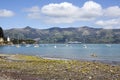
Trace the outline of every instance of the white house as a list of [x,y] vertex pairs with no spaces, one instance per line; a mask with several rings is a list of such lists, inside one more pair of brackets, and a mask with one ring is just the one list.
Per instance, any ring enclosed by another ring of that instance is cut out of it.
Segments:
[[0,42],[4,42],[3,38],[0,38]]

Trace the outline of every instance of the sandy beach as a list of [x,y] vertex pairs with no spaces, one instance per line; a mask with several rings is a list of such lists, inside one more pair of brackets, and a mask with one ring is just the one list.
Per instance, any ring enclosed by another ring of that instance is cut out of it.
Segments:
[[0,54],[0,80],[119,80],[120,78],[120,65],[113,65],[105,62],[105,63],[98,61],[94,61],[76,60],[63,59],[51,58],[42,58],[37,56],[21,55],[18,54],[14,55],[10,55]]

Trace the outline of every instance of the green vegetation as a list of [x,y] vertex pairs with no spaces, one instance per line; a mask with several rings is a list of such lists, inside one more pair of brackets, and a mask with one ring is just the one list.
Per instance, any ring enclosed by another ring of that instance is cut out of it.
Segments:
[[0,38],[4,38],[4,35],[3,30],[0,26]]
[[10,38],[17,39],[18,39],[18,35],[20,40],[32,39],[36,39],[41,43],[66,43],[70,41],[76,41],[84,43],[120,43],[120,29],[108,29],[96,28],[92,28],[85,26],[86,27],[70,28],[63,28],[55,27],[48,29],[35,29],[28,26],[29,27],[27,27],[20,29],[13,29],[3,31],[5,32],[5,37],[10,36]]
[[12,39],[11,42],[12,40],[13,44],[18,44],[19,41],[19,44],[33,44],[37,41],[30,39],[24,39],[26,40],[22,39],[18,40],[19,39]]
[[70,60],[52,60],[40,58],[35,56],[19,55],[7,55],[7,57],[5,56],[0,58],[0,74],[8,76],[14,79],[29,80],[39,79],[46,80],[119,80],[120,78],[120,66],[118,65],[115,66],[101,63],[97,62],[82,61]]

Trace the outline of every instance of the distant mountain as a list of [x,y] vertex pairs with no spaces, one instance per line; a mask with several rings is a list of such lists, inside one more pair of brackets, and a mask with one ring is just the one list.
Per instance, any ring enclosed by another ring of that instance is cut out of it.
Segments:
[[120,43],[120,29],[107,29],[97,28],[93,28],[85,26],[76,28],[71,27],[69,28],[63,28],[55,27],[47,29],[38,29],[32,28],[28,26],[24,28],[15,28],[7,30],[4,30],[4,33],[6,37],[9,36],[11,38],[16,38],[16,40],[19,36],[19,39],[35,39],[40,40],[41,43],[63,43],[71,41],[78,41],[84,43]]

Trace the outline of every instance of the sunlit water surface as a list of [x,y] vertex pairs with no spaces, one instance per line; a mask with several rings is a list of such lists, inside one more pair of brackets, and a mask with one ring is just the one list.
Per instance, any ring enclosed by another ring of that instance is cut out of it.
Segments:
[[[120,44],[84,44],[86,45],[82,44],[43,44],[35,45],[31,44],[33,45],[20,45],[20,47],[16,47],[16,45],[10,46],[12,45],[6,46],[0,46],[0,54],[21,54],[32,55],[44,57],[59,58],[74,59],[79,59],[77,60],[81,59],[94,60],[105,60],[116,61],[120,61]],[[90,56],[94,54],[96,56]]]

